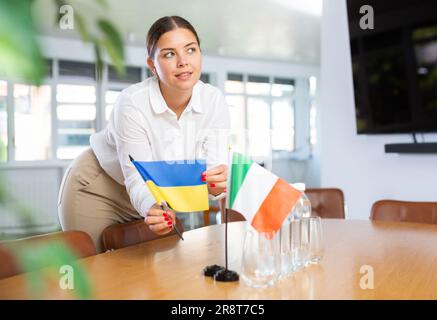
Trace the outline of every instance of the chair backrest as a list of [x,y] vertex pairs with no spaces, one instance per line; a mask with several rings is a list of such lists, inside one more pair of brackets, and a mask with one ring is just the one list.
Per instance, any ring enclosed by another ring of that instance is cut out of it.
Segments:
[[309,188],[304,191],[311,203],[312,213],[322,218],[331,218],[344,219],[345,217],[344,196],[342,190],[337,188]]
[[216,213],[214,214],[216,214],[221,211],[219,206],[209,206],[209,209],[203,211],[203,218],[204,226],[209,226],[210,224],[210,214]]
[[[67,231],[63,232],[59,232],[29,237],[16,240],[0,242],[0,279],[12,276],[23,272],[14,254],[15,250],[21,250],[30,248],[41,245],[45,243],[57,243],[62,242],[73,251],[76,258],[82,258],[97,254],[96,253],[96,248],[91,238],[87,233],[80,231]],[[47,264],[37,266],[40,268],[49,266],[49,261]]]
[[[228,209],[228,222],[246,221],[245,217],[240,213],[234,210],[230,209]],[[226,219],[225,218],[225,213],[223,212],[221,212],[221,223],[225,223]]]
[[[344,219],[345,217],[344,196],[342,190],[337,188],[310,188],[305,190],[305,193],[308,197],[311,203],[312,208],[312,212],[314,213],[322,218],[331,218]],[[246,220],[243,215],[236,211],[232,210],[228,210],[228,222],[242,221]],[[221,216],[223,224],[225,220],[223,212]]]
[[371,211],[370,219],[373,220],[397,221],[408,222],[413,222],[422,223],[437,224],[437,202],[413,202],[409,201],[387,200],[382,200],[374,202]]
[[[151,231],[147,224],[142,219],[126,223],[112,225],[104,229],[102,234],[103,250],[109,250],[118,249],[134,245],[139,243],[169,236],[177,234],[175,230],[173,230],[167,234],[160,236]],[[184,230],[183,226],[180,220],[176,218],[178,230],[182,233]]]

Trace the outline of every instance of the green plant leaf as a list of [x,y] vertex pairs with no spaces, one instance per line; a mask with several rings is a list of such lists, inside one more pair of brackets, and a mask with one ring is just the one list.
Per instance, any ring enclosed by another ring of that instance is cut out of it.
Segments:
[[109,21],[104,19],[100,19],[97,24],[100,30],[103,34],[103,39],[99,42],[106,50],[116,70],[119,75],[124,76],[125,72],[124,61],[124,48],[122,38],[117,30]]
[[[29,84],[41,85],[46,73],[46,68],[40,46],[38,42],[35,22],[32,16],[31,8],[34,0],[0,0],[0,74],[9,78],[24,81]],[[25,271],[35,270],[42,266],[51,265],[62,265],[68,263],[74,268],[76,285],[78,297],[85,299],[91,297],[91,289],[85,272],[77,261],[69,248],[65,245],[55,243],[16,251],[19,261]],[[117,30],[110,21],[103,19],[98,20],[97,25],[102,34],[102,39],[98,38],[90,33],[84,20],[75,7],[75,22],[81,39],[86,42],[91,42],[94,46],[98,79],[101,79],[103,64],[102,54],[105,49],[118,73],[124,76],[124,48],[122,38]],[[0,205],[7,208],[19,217],[20,223],[26,225],[35,224],[34,217],[35,213],[12,196],[3,182],[5,180],[0,177]],[[36,293],[45,288],[43,271],[29,273],[31,292]],[[59,8],[68,2],[61,0],[54,0],[58,9],[56,22],[59,22]],[[108,8],[108,3],[104,0],[97,0],[100,6]]]
[[105,8],[105,9],[109,8],[108,2],[105,0],[97,0],[97,1],[100,5],[101,6]]
[[82,40],[86,42],[92,41],[91,40],[92,38],[86,27],[86,25],[81,15],[77,13],[75,15],[75,22]]
[[100,81],[102,79],[103,67],[104,65],[101,53],[101,50],[98,42],[97,39],[94,43],[94,47],[96,62],[96,76],[98,81]]
[[15,255],[18,260],[23,272],[25,272],[29,280],[29,294],[33,297],[42,297],[47,289],[44,279],[51,277],[58,281],[62,275],[59,272],[59,268],[64,265],[70,265],[74,271],[74,292],[79,299],[88,299],[92,298],[92,292],[89,280],[85,271],[81,265],[77,260],[77,256],[73,252],[68,245],[62,242],[51,241],[51,242],[38,243],[31,246],[12,243],[8,245],[10,251]]
[[41,84],[45,74],[45,68],[41,51],[36,38],[36,31],[31,12],[31,8],[33,1],[23,0],[16,0],[14,1],[0,1],[0,73],[9,78],[17,78],[32,84],[39,85]]

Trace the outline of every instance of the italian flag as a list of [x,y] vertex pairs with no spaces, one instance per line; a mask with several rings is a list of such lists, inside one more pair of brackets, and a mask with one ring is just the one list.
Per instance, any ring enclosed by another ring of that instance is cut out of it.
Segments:
[[243,155],[238,153],[231,153],[230,158],[230,174],[227,189],[228,191],[226,207],[242,214],[258,232],[275,232],[279,230],[284,220],[291,211],[302,193],[294,188],[286,182]]

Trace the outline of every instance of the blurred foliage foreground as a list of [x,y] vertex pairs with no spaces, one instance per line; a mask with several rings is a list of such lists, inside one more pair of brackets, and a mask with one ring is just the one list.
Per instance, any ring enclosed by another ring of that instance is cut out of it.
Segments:
[[[38,41],[35,21],[32,16],[32,10],[33,0],[0,0],[0,74],[9,79],[20,79],[30,84],[38,85],[42,84],[45,73],[45,66],[40,45]],[[1,242],[2,247],[12,254],[21,271],[27,272],[26,276],[28,280],[29,298],[46,298],[48,293],[48,284],[55,282],[61,285],[62,277],[59,267],[68,266],[74,271],[74,289],[73,293],[77,298],[84,299],[92,298],[92,292],[89,280],[85,271],[78,262],[74,253],[66,244],[59,241],[46,242],[28,246],[19,245],[20,241]],[[99,31],[98,35],[90,34],[89,28],[82,16],[79,5],[75,6],[74,1],[53,0],[58,9],[56,22],[60,22],[61,16],[59,9],[65,5],[70,5],[74,10],[74,21],[81,39],[85,42],[91,43],[94,48],[97,75],[97,80],[101,79],[103,64],[102,56],[105,52],[120,75],[124,75],[124,50],[122,38],[116,27],[109,21],[105,19],[94,21]],[[0,176],[0,201],[1,213],[9,212],[19,219],[23,225],[34,224],[32,212],[23,204],[19,203],[7,189],[5,179]],[[108,6],[104,0],[96,1],[99,8],[108,10]]]

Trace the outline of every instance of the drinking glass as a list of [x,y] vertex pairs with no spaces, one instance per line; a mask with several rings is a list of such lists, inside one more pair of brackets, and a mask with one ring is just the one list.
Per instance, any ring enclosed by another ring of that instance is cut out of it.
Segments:
[[242,264],[242,278],[247,285],[257,288],[262,288],[274,285],[278,280],[281,273],[281,268],[279,246],[279,235],[272,233],[257,232],[253,227],[249,226],[249,228],[246,232],[243,249]]
[[308,252],[308,263],[313,264],[317,264],[322,260],[324,253],[323,233],[322,226],[322,221],[320,217],[316,216],[312,216],[308,218],[309,229],[308,230],[309,245]]

